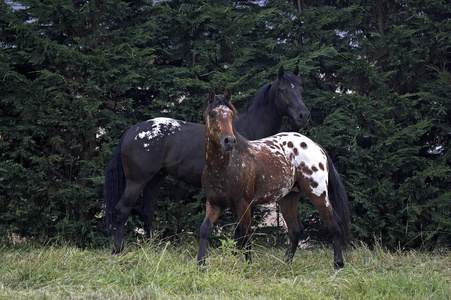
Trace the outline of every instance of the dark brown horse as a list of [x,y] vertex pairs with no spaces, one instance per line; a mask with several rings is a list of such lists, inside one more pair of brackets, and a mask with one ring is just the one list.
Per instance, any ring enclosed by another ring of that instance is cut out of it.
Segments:
[[[161,184],[166,174],[171,174],[176,178],[196,186],[201,186],[201,176],[205,163],[205,125],[166,118],[156,118],[135,125],[128,129],[121,138],[105,173],[104,199],[105,209],[105,219],[107,228],[114,231],[114,253],[122,252],[123,246],[124,226],[132,208],[142,192],[143,198],[140,212],[147,238],[151,237],[154,209]],[[298,74],[299,70],[297,66],[293,72],[286,72],[280,67],[276,82],[262,86],[252,103],[234,121],[235,128],[244,136],[249,139],[259,139],[279,132],[283,117],[287,116],[294,120],[298,126],[306,125],[310,117],[310,113],[304,104],[301,95],[302,90]]]
[[287,262],[292,262],[303,228],[299,218],[297,204],[302,191],[317,209],[333,236],[334,246],[334,264],[336,268],[343,266],[342,243],[348,240],[349,213],[347,196],[343,184],[330,159],[322,148],[310,139],[298,133],[280,133],[263,139],[252,141],[247,140],[234,129],[233,120],[236,116],[236,111],[230,101],[231,97],[229,90],[222,96],[216,96],[212,89],[207,99],[209,105],[204,114],[206,126],[206,164],[202,176],[202,184],[206,197],[206,216],[200,228],[200,241],[198,257],[199,265],[205,262],[206,241],[211,227],[217,220],[225,208],[231,208],[237,215],[239,221],[238,248],[245,248],[246,259],[250,260],[250,247],[249,238],[251,223],[251,206],[279,200],[281,211],[287,225],[290,242],[286,255]]

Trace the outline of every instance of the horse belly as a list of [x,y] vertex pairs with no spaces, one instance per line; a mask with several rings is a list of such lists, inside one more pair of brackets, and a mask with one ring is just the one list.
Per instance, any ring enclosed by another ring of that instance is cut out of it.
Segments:
[[178,179],[190,184],[197,186],[201,186],[201,178],[203,169],[205,165],[205,155],[204,144],[196,138],[192,138],[185,142],[183,138],[179,138],[177,142],[172,142],[170,146],[166,148],[166,153],[164,163],[164,170]]

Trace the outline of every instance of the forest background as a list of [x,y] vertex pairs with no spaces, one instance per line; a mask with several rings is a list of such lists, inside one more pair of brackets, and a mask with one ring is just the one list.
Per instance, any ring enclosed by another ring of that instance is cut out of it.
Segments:
[[[72,0],[50,1],[21,0],[0,2],[0,237],[5,243],[13,236],[40,241],[66,241],[81,246],[98,246],[110,241],[102,222],[103,187],[104,171],[123,132],[133,124],[150,118],[164,116],[202,123],[201,111],[204,98],[212,86],[219,92],[229,87],[233,92],[232,100],[240,112],[252,101],[260,87],[275,80],[280,65],[291,71],[298,64],[304,88],[303,99],[313,116],[308,128],[299,129],[289,121],[284,122],[283,131],[300,131],[324,146],[331,156],[344,181],[349,194],[353,238],[372,245],[375,241],[389,248],[449,248],[451,244],[451,7],[450,1],[368,0],[330,1],[204,1],[82,1]],[[163,236],[173,236],[183,231],[197,233],[204,215],[204,200],[202,191],[168,178],[162,188],[156,212],[155,229]],[[299,208],[309,238],[326,242],[329,238],[314,208],[304,199]],[[141,226],[136,213],[128,223],[129,239],[136,239],[134,228]],[[280,229],[266,231],[269,238]]]

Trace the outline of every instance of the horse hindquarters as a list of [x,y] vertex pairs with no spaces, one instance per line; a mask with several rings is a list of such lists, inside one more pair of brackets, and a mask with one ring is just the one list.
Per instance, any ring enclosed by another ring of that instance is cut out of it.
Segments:
[[[124,227],[132,209],[144,188],[143,202],[141,209],[141,216],[144,222],[146,232],[146,236],[150,237],[151,229],[152,216],[154,209],[154,205],[158,196],[158,189],[154,186],[159,186],[160,180],[155,178],[162,167],[163,155],[160,150],[151,152],[143,150],[142,141],[136,140],[132,133],[124,138],[122,149],[122,160],[123,168],[126,180],[126,186],[120,200],[114,208],[116,217],[114,221],[115,228],[114,237],[114,244],[113,253],[120,253],[123,249]],[[156,193],[150,196],[150,192]]]

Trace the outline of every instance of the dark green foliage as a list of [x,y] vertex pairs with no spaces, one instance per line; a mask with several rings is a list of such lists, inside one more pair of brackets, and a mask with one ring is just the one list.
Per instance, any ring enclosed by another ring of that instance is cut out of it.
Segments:
[[[282,64],[288,71],[298,64],[304,84],[304,99],[312,114],[311,127],[300,130],[323,145],[332,157],[349,191],[353,237],[371,244],[376,238],[389,247],[449,247],[451,243],[451,116],[451,24],[451,7],[442,1],[285,1],[277,0],[262,2],[254,1],[81,1],[71,0],[59,2],[23,0],[13,11],[9,2],[0,4],[0,232],[3,236],[15,233],[28,238],[70,240],[80,245],[99,245],[104,235],[101,221],[103,172],[123,131],[136,122],[158,116],[166,116],[202,123],[201,108],[205,95],[212,86],[220,93],[226,87],[232,89],[235,106],[241,111],[251,101],[260,87],[276,79],[276,70]],[[162,188],[154,227],[166,237],[182,231],[197,232],[204,215],[203,193],[168,177]],[[330,240],[314,208],[303,199],[300,212],[309,234],[316,239]],[[129,221],[130,234],[139,223],[136,216]],[[283,130],[299,130],[287,120]],[[222,224],[231,222],[229,216]]]
[[[354,237],[371,243],[376,237],[389,247],[409,247],[445,245],[449,246],[451,241],[450,220],[451,199],[450,194],[451,172],[449,156],[450,118],[449,44],[451,36],[443,32],[449,29],[450,7],[437,10],[434,4],[419,6],[416,2],[404,2],[382,1],[360,6],[351,6],[332,11],[323,19],[335,20],[334,28],[342,33],[328,38],[328,31],[324,29],[325,44],[339,51],[333,62],[326,59],[320,62],[323,80],[341,93],[331,90],[321,82],[322,90],[311,105],[314,126],[308,133],[324,145],[335,159],[347,185],[350,196]],[[305,14],[317,12],[317,8],[305,6]],[[353,19],[346,19],[348,11],[353,15]],[[319,35],[324,31],[318,30],[314,33]],[[345,16],[333,16],[342,12]],[[322,8],[324,14],[328,9]]]

